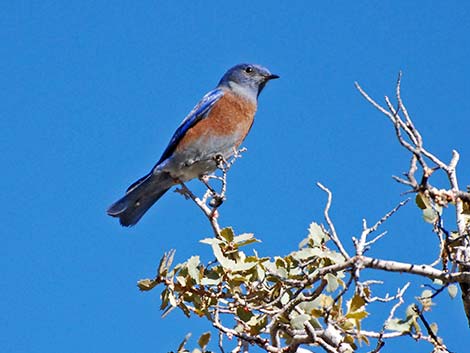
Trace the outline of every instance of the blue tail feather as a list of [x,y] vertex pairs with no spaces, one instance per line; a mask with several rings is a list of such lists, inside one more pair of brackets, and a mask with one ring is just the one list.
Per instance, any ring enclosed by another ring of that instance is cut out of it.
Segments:
[[128,189],[125,196],[120,199],[110,206],[107,211],[108,215],[119,218],[121,226],[134,226],[148,210],[174,183],[173,179],[166,173],[160,173],[156,174],[150,173],[132,184]]

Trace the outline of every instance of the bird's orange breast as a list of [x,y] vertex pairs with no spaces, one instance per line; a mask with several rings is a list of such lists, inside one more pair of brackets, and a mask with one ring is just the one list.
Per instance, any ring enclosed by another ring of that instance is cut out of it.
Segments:
[[200,121],[190,129],[186,133],[178,145],[177,150],[183,150],[196,141],[202,142],[200,140],[210,139],[211,137],[220,138],[226,137],[228,139],[235,137],[233,143],[234,147],[238,147],[246,137],[253,123],[254,117],[256,110],[256,104],[233,93],[227,92],[212,108],[207,117]]

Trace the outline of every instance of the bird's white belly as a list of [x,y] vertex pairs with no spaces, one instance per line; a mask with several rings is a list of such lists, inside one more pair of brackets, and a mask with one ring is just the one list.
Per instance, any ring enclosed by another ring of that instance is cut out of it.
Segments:
[[221,155],[226,159],[230,158],[235,152],[235,142],[238,136],[231,136],[231,138],[223,137],[211,137],[207,138],[203,138],[187,147],[182,151],[175,151],[171,157],[157,167],[157,169],[167,172],[175,179],[185,182],[214,172],[217,169],[216,156]]

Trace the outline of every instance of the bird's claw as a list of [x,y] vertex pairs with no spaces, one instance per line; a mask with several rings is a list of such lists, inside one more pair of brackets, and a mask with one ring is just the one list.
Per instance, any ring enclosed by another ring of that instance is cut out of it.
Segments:
[[173,191],[176,193],[180,193],[179,194],[183,195],[186,200],[190,199],[190,195],[189,195],[188,191],[183,188],[177,188]]
[[220,206],[224,201],[225,198],[223,196],[216,194],[215,193],[209,203],[209,204],[211,207],[216,208]]

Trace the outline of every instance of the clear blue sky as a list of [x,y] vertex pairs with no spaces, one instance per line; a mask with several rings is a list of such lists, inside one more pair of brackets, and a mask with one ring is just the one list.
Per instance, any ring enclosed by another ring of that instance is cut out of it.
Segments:
[[[359,233],[363,216],[372,222],[394,206],[405,189],[390,179],[406,170],[409,158],[397,145],[391,124],[363,100],[352,85],[356,79],[375,97],[393,93],[397,71],[404,70],[403,96],[429,147],[447,161],[453,147],[461,152],[460,178],[463,186],[470,183],[469,101],[470,83],[470,6],[467,2],[447,1],[316,2],[240,1],[222,4],[218,1],[167,1],[78,1],[4,1],[0,15],[0,84],[2,93],[0,155],[2,189],[0,265],[2,269],[0,299],[0,350],[5,353],[164,352],[174,349],[189,330],[196,336],[210,328],[201,318],[189,321],[176,312],[164,319],[159,318],[159,288],[147,294],[137,291],[136,280],[153,275],[162,252],[176,247],[178,262],[197,252],[208,258],[208,248],[197,240],[210,235],[210,227],[193,204],[170,192],[133,229],[125,229],[104,213],[107,206],[124,192],[128,185],[149,170],[160,155],[178,124],[203,94],[214,87],[225,70],[240,62],[254,62],[267,66],[282,79],[270,83],[261,96],[256,122],[245,144],[248,151],[230,173],[228,201],[222,206],[221,224],[234,226],[237,232],[253,232],[264,242],[256,246],[261,255],[285,254],[296,248],[311,221],[321,221],[325,195],[313,185],[320,180],[334,192],[333,218],[346,245],[351,248],[350,237]],[[431,263],[437,255],[436,239],[411,203],[384,227],[391,232],[369,254],[398,260]],[[467,351],[469,334],[459,298],[451,301],[445,293],[427,319],[440,321],[440,332],[452,352]],[[413,352],[429,352],[431,346],[403,342]],[[392,292],[408,278],[396,274],[387,289]],[[389,353],[404,346],[395,342],[384,351]],[[408,299],[421,290],[415,286]]]

